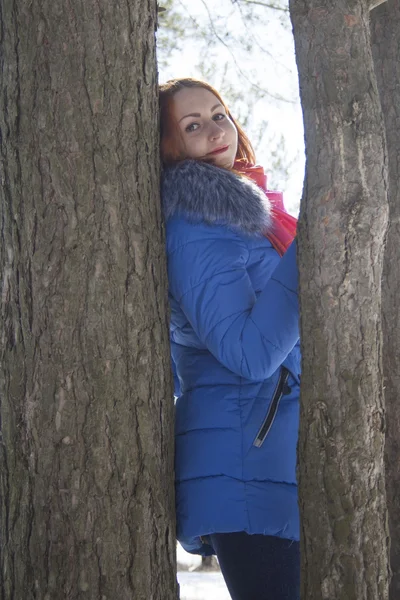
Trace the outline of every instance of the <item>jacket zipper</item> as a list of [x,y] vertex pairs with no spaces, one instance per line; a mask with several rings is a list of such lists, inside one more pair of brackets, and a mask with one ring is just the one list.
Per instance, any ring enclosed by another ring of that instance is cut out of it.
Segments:
[[281,399],[284,394],[288,394],[291,390],[287,383],[289,375],[289,371],[286,367],[282,367],[277,385],[274,392],[268,411],[256,437],[253,443],[254,446],[261,447],[265,440],[273,424],[279,405]]

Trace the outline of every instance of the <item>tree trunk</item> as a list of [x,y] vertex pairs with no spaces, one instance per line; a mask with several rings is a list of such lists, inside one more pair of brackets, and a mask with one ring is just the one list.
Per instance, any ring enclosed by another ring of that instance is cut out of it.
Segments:
[[299,483],[301,521],[302,595],[303,600],[381,600],[388,598],[388,536],[383,457],[384,453],[384,419],[381,313],[381,281],[384,243],[388,212],[384,129],[369,40],[369,4],[360,0],[290,0],[305,127],[307,166],[299,229],[299,255],[303,365],[299,451]]
[[386,128],[389,169],[389,226],[384,257],[382,301],[383,321],[383,364],[385,380],[385,397],[387,421],[386,446],[386,484],[391,544],[391,564],[393,575],[390,588],[390,600],[400,599],[400,504],[399,500],[400,480],[400,365],[399,361],[400,351],[399,317],[400,311],[400,277],[399,254],[400,224],[400,70],[400,0],[390,0],[385,4],[371,12],[372,46],[376,73]]
[[0,146],[2,167],[0,264],[1,268],[1,360],[0,383],[1,414],[0,479],[1,580],[0,597],[4,600],[110,599],[161,600],[176,598],[173,480],[173,398],[170,371],[164,243],[159,200],[158,110],[154,33],[157,3],[138,0],[86,0],[0,1]]

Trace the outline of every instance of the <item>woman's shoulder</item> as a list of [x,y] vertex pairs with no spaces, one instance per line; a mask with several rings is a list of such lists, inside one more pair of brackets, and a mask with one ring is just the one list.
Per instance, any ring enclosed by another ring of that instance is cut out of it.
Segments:
[[262,235],[271,225],[271,209],[270,204],[263,191],[246,178],[241,177],[231,171],[200,161],[186,160],[164,169],[161,185],[161,190],[164,214],[167,221],[178,217],[192,223],[203,223],[209,226],[222,225],[232,228],[246,235]]
[[214,247],[220,247],[227,243],[232,244],[233,242],[245,246],[247,241],[240,233],[230,228],[223,224],[210,224],[204,221],[190,219],[185,215],[175,214],[168,219],[166,225],[167,252],[170,254],[179,250],[184,252],[186,257],[192,253],[196,253],[202,248],[204,249],[212,245]]

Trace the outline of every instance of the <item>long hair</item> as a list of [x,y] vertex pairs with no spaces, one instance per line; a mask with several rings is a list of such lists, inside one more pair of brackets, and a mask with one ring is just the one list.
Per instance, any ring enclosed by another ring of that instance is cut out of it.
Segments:
[[226,113],[237,129],[238,137],[238,146],[235,160],[244,159],[251,163],[255,164],[255,155],[254,150],[247,136],[241,127],[233,117],[225,103],[218,92],[209,84],[203,81],[190,78],[185,78],[181,79],[172,79],[161,85],[159,89],[160,117],[161,139],[160,145],[161,147],[161,157],[163,164],[169,164],[181,161],[187,158],[180,149],[180,132],[179,127],[172,113],[172,100],[175,94],[185,88],[203,88],[209,91],[217,98],[224,108]]

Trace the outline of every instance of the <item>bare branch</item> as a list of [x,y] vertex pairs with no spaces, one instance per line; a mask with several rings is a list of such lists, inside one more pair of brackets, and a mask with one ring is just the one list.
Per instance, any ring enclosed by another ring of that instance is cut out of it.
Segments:
[[[272,4],[264,2],[257,0],[236,0],[237,5],[238,4],[240,3],[245,4],[252,4],[262,6],[271,9],[288,13],[289,9]],[[383,1],[387,1],[385,0],[380,0]]]
[[295,101],[289,100],[278,94],[275,94],[268,90],[260,86],[256,83],[252,81],[242,69],[239,64],[234,53],[231,48],[221,37],[218,33],[214,25],[213,19],[209,8],[205,0],[201,0],[201,1],[208,16],[210,27],[215,37],[227,50],[231,56],[232,59],[238,72],[253,88],[258,90],[268,95],[276,100],[284,102],[291,104],[294,104]]
[[262,45],[249,26],[242,6],[243,2],[236,1],[237,7],[243,22],[243,24],[248,34],[249,38],[253,41],[254,45],[258,48],[260,52],[264,53],[272,59],[275,63],[280,65],[281,69],[285,69],[286,71],[290,71],[287,65],[285,65],[282,61],[278,60],[275,56]]

